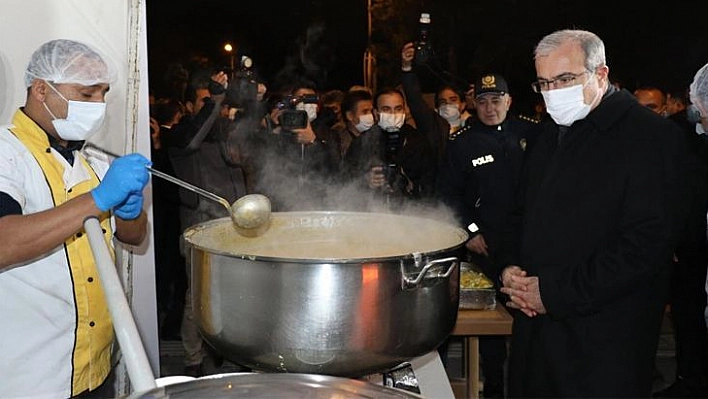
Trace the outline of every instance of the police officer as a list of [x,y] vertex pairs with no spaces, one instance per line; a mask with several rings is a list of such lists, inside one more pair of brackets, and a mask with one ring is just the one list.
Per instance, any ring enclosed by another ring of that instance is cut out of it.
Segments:
[[[485,274],[495,281],[501,269],[495,258],[504,224],[512,208],[516,188],[525,152],[532,142],[538,125],[531,120],[511,117],[509,111],[512,101],[506,80],[499,74],[491,73],[482,76],[475,84],[475,109],[477,116],[471,123],[451,135],[437,181],[440,200],[453,209],[460,224],[469,231],[471,237],[466,244],[470,260],[482,269]],[[480,340],[480,352],[483,361],[484,387],[484,397],[503,397],[504,376],[503,367],[506,357],[506,346],[504,337],[485,337]]]

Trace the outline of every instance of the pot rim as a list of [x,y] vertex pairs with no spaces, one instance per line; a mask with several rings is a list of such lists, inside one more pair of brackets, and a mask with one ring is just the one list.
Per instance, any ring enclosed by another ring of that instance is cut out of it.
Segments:
[[192,397],[196,394],[210,394],[219,393],[221,397],[233,397],[242,390],[247,389],[252,393],[246,397],[260,398],[272,397],[273,390],[290,388],[301,391],[306,389],[317,397],[329,396],[334,397],[350,397],[354,398],[377,397],[392,399],[405,398],[423,398],[423,396],[403,389],[389,387],[351,378],[309,373],[273,373],[251,372],[237,372],[209,375],[185,381],[177,382],[139,392],[132,393],[127,399],[150,398],[167,398],[171,396],[184,397]]
[[307,264],[343,264],[352,263],[358,265],[362,263],[382,263],[394,261],[402,261],[418,259],[424,256],[429,257],[459,249],[467,240],[469,236],[465,230],[451,224],[420,216],[395,214],[391,213],[373,212],[335,211],[297,211],[293,212],[273,212],[272,217],[284,216],[301,217],[347,216],[382,215],[420,219],[446,226],[452,232],[458,235],[459,241],[456,245],[424,252],[417,252],[381,257],[319,258],[290,258],[247,254],[243,254],[211,248],[189,241],[192,235],[211,226],[221,224],[230,220],[229,216],[211,220],[188,227],[183,234],[185,242],[188,246],[213,254],[227,257],[253,261],[262,261],[282,263]]

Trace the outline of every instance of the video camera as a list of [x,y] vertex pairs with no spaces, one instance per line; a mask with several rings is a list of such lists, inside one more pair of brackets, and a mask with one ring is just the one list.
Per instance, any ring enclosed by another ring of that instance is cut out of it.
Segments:
[[276,104],[277,110],[281,110],[278,120],[281,127],[286,130],[299,129],[306,128],[308,123],[308,115],[306,111],[297,109],[297,105],[301,103],[306,104],[318,104],[318,95],[295,96],[289,95]]
[[403,143],[403,136],[400,130],[394,131],[383,131],[382,134],[383,158],[384,163],[383,167],[383,171],[387,182],[391,187],[395,187],[396,181],[400,175],[400,167],[398,159]]

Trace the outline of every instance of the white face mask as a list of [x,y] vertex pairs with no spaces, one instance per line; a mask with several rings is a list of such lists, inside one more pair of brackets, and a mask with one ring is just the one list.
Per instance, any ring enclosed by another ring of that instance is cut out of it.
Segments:
[[383,130],[388,131],[395,131],[400,130],[403,125],[405,121],[405,113],[389,113],[381,112],[379,115],[379,120],[378,124]]
[[61,139],[69,141],[83,141],[89,138],[101,128],[105,119],[106,109],[106,102],[87,102],[68,100],[55,88],[51,84],[47,83],[58,95],[68,103],[68,110],[66,119],[58,119],[49,109],[47,105],[43,102],[45,108],[53,118],[52,123],[58,134]]
[[359,132],[363,132],[369,130],[375,124],[373,114],[369,113],[367,114],[361,115],[359,118],[359,123],[356,124],[355,127]]
[[299,103],[296,105],[296,109],[306,111],[306,112],[308,116],[308,120],[311,122],[315,119],[317,118],[317,104],[305,103]]
[[585,118],[589,113],[591,109],[591,105],[585,104],[583,90],[589,81],[582,85],[575,85],[564,88],[545,91],[541,91],[545,102],[547,111],[556,123],[563,126],[570,126],[576,121]]
[[443,104],[438,108],[438,112],[440,116],[441,116],[449,123],[452,128],[461,126],[461,116],[460,111],[458,106],[454,104]]

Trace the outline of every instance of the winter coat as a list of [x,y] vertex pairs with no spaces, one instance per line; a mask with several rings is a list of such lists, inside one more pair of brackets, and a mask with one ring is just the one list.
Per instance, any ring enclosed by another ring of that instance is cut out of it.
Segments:
[[520,265],[531,276],[539,276],[540,296],[548,313],[531,318],[515,311],[510,359],[510,397],[650,397],[655,355],[667,291],[672,255],[686,214],[682,210],[687,202],[687,150],[680,131],[673,123],[640,106],[627,91],[619,91],[606,96],[588,116],[569,127],[558,145],[558,126],[549,122],[529,155],[523,172],[521,201],[507,238],[506,263]]

